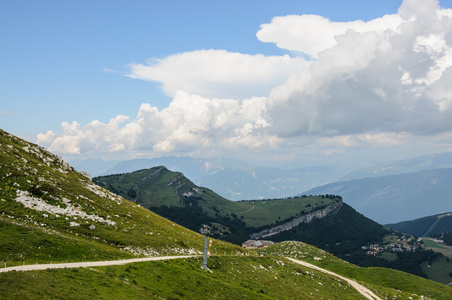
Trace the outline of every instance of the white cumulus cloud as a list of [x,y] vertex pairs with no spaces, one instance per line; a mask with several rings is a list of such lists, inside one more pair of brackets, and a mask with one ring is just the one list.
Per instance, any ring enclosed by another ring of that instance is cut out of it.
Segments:
[[[414,134],[433,134],[452,130],[452,112],[450,90],[445,85],[451,71],[452,21],[450,10],[441,9],[435,0],[422,1],[422,5],[415,0],[407,0],[402,4],[397,17],[384,17],[379,20],[375,30],[364,22],[361,28],[350,28],[341,34],[335,33],[333,45],[315,53],[318,57],[307,70],[293,73],[284,84],[273,89],[269,97],[269,115],[273,133],[279,136],[313,135],[330,136],[371,132],[408,132]],[[304,31],[296,31],[292,33],[292,40],[297,40],[297,33],[302,35]],[[386,19],[397,19],[399,22],[390,22],[384,26]],[[337,24],[330,23],[331,31]]]
[[173,153],[191,153],[208,150],[275,147],[275,137],[266,136],[265,130],[268,125],[265,119],[265,97],[255,97],[239,101],[231,99],[211,99],[178,91],[167,108],[160,110],[146,103],[142,104],[138,112],[136,120],[128,122],[125,126],[119,126],[129,119],[125,116],[118,116],[106,124],[95,120],[82,128],[77,122],[69,123],[62,123],[64,133],[58,137],[53,131],[38,135],[38,140],[40,144],[48,145],[50,150],[60,153],[71,154],[89,153],[95,151],[105,152],[124,151],[137,154],[148,153],[160,154]]
[[[452,10],[441,8],[436,0],[405,0],[397,13],[369,21],[333,22],[323,17],[311,15],[275,17],[271,23],[262,25],[257,35],[260,41],[273,43],[286,50],[302,52],[310,56],[312,61],[286,56],[249,55],[218,50],[202,50],[172,55],[164,58],[130,66],[129,77],[160,82],[166,94],[175,96],[169,106],[160,110],[146,103],[142,104],[135,120],[119,115],[107,124],[95,121],[83,126],[75,122],[62,124],[63,134],[57,134],[51,131],[38,135],[38,142],[49,146],[51,150],[62,153],[87,153],[91,151],[165,154],[205,154],[210,151],[246,150],[263,152],[277,149],[282,153],[296,153],[301,148],[314,152],[312,147],[318,147],[326,154],[343,152],[344,148],[362,145],[399,146],[405,141],[412,142],[417,134],[427,137],[431,144],[438,143],[441,136],[449,139],[452,129]],[[283,149],[298,149],[292,152]]]
[[274,17],[271,23],[261,25],[261,29],[255,34],[260,41],[275,43],[278,47],[289,50],[302,52],[316,59],[322,51],[332,48],[338,44],[337,38],[345,34],[349,29],[360,33],[371,32],[381,33],[388,29],[393,30],[397,28],[403,20],[399,15],[387,15],[381,18],[366,22],[360,20],[348,22],[333,22],[324,17],[316,15],[288,15],[290,16]]

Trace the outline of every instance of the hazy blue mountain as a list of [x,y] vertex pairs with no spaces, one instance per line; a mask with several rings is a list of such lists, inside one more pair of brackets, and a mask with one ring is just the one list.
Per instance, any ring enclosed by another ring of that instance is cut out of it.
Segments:
[[231,200],[281,198],[294,196],[306,190],[329,182],[336,181],[350,170],[340,166],[322,166],[292,169],[286,169],[257,166],[241,161],[222,158],[203,159],[199,158],[169,156],[152,159],[136,159],[121,162],[101,175],[127,173],[147,168],[163,165],[170,170],[180,172],[195,183],[214,190],[220,195]]
[[323,166],[293,169],[280,169],[276,168],[251,166],[249,167],[227,167],[214,174],[199,178],[196,183],[214,190],[219,194],[227,199],[236,200],[265,199],[290,197],[309,189],[326,183],[335,181],[339,178],[346,172],[343,168],[336,166]]
[[307,195],[330,194],[339,195],[343,197],[344,202],[350,205],[358,211],[377,222],[383,224],[394,223],[423,217],[427,215],[432,215],[452,211],[452,168],[440,168],[396,175],[391,175],[336,182],[315,188],[307,191],[301,194]]
[[229,166],[249,166],[248,163],[225,158],[213,158],[209,159],[195,158],[187,156],[175,157],[177,156],[167,156],[163,157],[150,159],[136,159],[123,161],[117,164],[103,173],[102,175],[118,174],[123,173],[127,173],[162,165],[172,171],[177,171],[182,173],[191,180],[195,180],[203,176],[215,174],[217,172]]
[[215,158],[205,159],[186,156],[181,157],[171,156],[149,159],[136,159],[119,162],[112,166],[113,161],[92,160],[82,161],[71,161],[77,170],[88,172],[93,176],[127,173],[163,165],[170,170],[181,172],[196,184],[204,186],[216,191],[220,195],[231,200],[281,198],[293,196],[322,185],[340,180],[345,181],[364,178],[405,173],[441,167],[452,167],[452,153],[443,153],[398,161],[378,164],[365,168],[360,168],[353,166],[336,165],[300,167],[296,165],[291,168],[256,166],[246,162],[222,158]]
[[107,160],[107,161],[100,159],[95,159],[92,158],[88,159],[76,159],[67,161],[78,171],[83,171],[89,173],[92,177],[98,176],[102,174],[107,170],[111,168],[120,162],[120,160]]
[[387,175],[392,175],[406,173],[410,173],[423,170],[442,168],[448,168],[452,167],[452,152],[442,153],[422,156],[398,161],[387,162],[373,165],[366,168],[359,169],[351,172],[342,178],[341,181],[345,181],[355,179],[359,179],[369,177],[375,177]]

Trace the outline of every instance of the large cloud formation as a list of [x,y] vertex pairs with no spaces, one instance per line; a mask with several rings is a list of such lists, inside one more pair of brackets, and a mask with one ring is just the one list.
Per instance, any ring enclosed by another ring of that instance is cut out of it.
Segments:
[[262,25],[257,34],[259,41],[275,43],[279,47],[310,57],[308,61],[300,57],[249,55],[218,50],[204,50],[178,54],[139,65],[131,65],[127,76],[160,82],[166,93],[175,95],[170,106],[160,111],[146,103],[141,106],[136,120],[130,121],[126,116],[118,116],[106,124],[95,121],[82,127],[77,123],[63,123],[63,135],[51,131],[38,135],[38,142],[49,146],[50,150],[61,153],[87,153],[91,151],[149,153],[159,154],[207,152],[214,149],[250,149],[254,151],[282,147],[315,144],[328,148],[359,143],[395,143],[402,137],[418,135],[449,138],[452,129],[452,10],[441,8],[436,0],[405,0],[396,15],[387,15],[371,21],[333,22],[320,16],[311,15],[275,17],[271,23]]
[[[332,28],[340,28],[330,31],[330,38],[335,37],[330,47],[323,50],[323,45],[315,47],[321,51],[309,53],[319,59],[305,72],[298,72],[291,75],[285,84],[275,88],[270,94],[268,109],[271,116],[274,132],[279,135],[290,136],[306,134],[329,135],[352,134],[366,132],[409,132],[417,134],[430,134],[452,130],[451,89],[447,87],[452,71],[452,33],[452,10],[440,10],[436,1],[421,1],[411,0],[403,3],[397,16],[388,16],[362,24],[359,30],[354,30],[358,22],[344,23],[340,26],[334,23],[329,23]],[[297,28],[307,22],[301,15],[297,24],[292,15],[288,17],[292,20],[288,24],[277,18],[274,23],[262,26],[262,31],[257,34],[263,39],[267,31],[274,42],[279,44],[278,36],[284,42],[287,38],[278,32],[288,31],[293,25]],[[303,44],[294,43],[294,50],[303,49]],[[327,27],[325,20],[320,20],[320,27]],[[382,28],[386,19],[390,20],[386,29]],[[344,32],[343,27],[348,24],[351,28]],[[379,26],[371,26],[367,24],[376,22]]]

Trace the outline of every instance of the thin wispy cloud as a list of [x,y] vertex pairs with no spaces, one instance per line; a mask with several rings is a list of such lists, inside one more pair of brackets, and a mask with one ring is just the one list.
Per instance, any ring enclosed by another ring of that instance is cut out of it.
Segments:
[[7,111],[3,112],[0,112],[0,116],[13,115],[18,113],[18,111]]

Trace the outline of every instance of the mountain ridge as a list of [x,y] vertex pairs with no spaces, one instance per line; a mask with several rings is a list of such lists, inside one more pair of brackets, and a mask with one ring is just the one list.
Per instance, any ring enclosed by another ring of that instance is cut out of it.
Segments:
[[396,161],[380,163],[364,168],[358,170],[352,171],[337,181],[345,181],[370,177],[377,177],[389,175],[396,175],[416,172],[424,170],[443,168],[452,168],[452,152],[444,152],[440,153],[420,156],[412,158]]
[[287,222],[280,225],[251,234],[250,237],[252,239],[257,239],[266,238],[280,233],[291,229],[297,226],[301,223],[308,223],[315,219],[320,219],[325,217],[330,214],[334,214],[338,212],[343,204],[342,200],[337,202],[326,205],[326,207],[301,216],[295,218]]
[[332,183],[309,190],[300,195],[323,194],[340,194],[343,198],[344,202],[349,204],[354,207],[357,211],[382,224],[394,223],[422,217],[427,214],[436,214],[448,211],[452,211],[452,203],[449,196],[452,192],[452,168],[440,168],[417,171],[417,172],[394,175],[389,175],[377,177],[372,177]]
[[[279,199],[253,200],[236,202],[223,198],[207,188],[197,186],[181,173],[170,171],[162,166],[128,173],[104,176],[93,178],[94,182],[109,189],[114,192],[164,216],[189,228],[193,228],[203,223],[220,223],[225,232],[232,231],[226,238],[230,241],[241,244],[249,234],[277,227],[313,212],[322,210],[327,206],[334,203],[342,203],[342,198],[333,195],[308,197],[291,197]],[[317,214],[318,218],[326,215]],[[229,240],[233,236],[238,236],[236,238]]]

